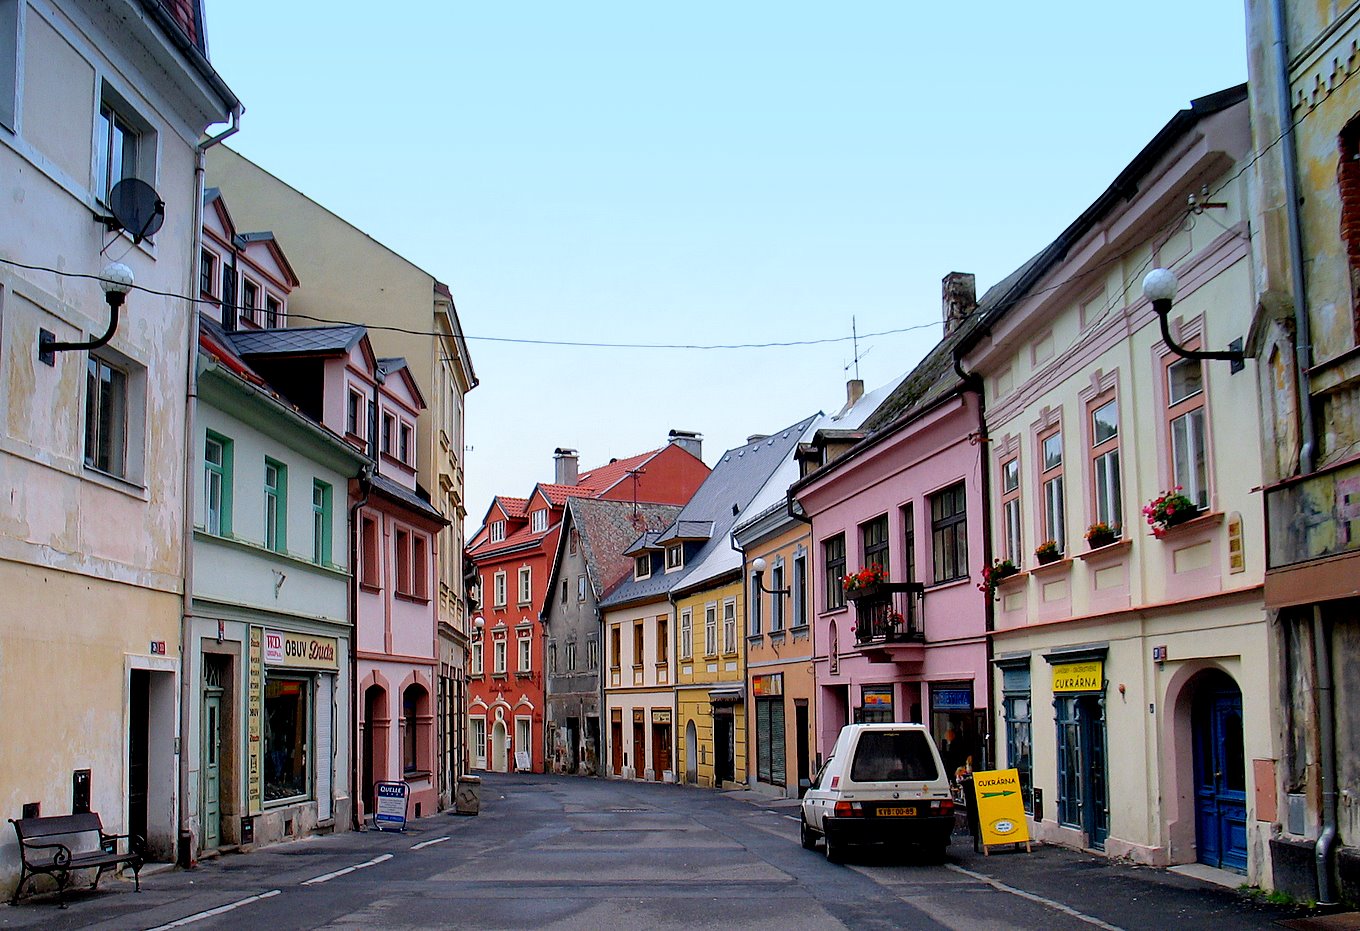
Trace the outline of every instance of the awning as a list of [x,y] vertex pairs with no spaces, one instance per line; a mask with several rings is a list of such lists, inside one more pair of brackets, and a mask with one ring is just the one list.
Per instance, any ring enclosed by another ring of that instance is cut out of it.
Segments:
[[722,705],[741,704],[744,699],[744,688],[740,687],[711,689],[708,694],[712,705]]

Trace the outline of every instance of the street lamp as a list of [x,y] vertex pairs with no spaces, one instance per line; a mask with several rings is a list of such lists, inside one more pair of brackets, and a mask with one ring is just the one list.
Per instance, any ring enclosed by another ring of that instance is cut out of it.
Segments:
[[785,596],[790,594],[791,588],[773,589],[769,589],[764,586],[763,581],[763,577],[764,573],[768,567],[767,561],[762,557],[757,557],[752,563],[756,584],[759,591],[769,594]]
[[[1240,348],[1221,351],[1190,350],[1182,347],[1174,341],[1169,331],[1168,318],[1179,283],[1176,275],[1170,269],[1154,268],[1145,277],[1143,283],[1143,293],[1149,300],[1158,317],[1163,340],[1173,352],[1184,358],[1198,360],[1219,360],[1231,362],[1233,373],[1244,367],[1246,355]],[[1240,338],[1230,345],[1241,347]]]
[[98,349],[111,340],[118,326],[120,310],[127,294],[133,286],[134,276],[132,269],[121,263],[114,262],[108,264],[100,274],[100,283],[110,310],[110,318],[107,330],[100,338],[85,342],[57,342],[52,332],[40,328],[38,353],[40,361],[49,366],[54,366],[56,352]]

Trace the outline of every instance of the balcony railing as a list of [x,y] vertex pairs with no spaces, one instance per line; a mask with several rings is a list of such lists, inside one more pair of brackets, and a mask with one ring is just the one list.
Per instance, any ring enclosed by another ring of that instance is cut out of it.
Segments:
[[925,639],[923,603],[924,588],[921,582],[892,583],[886,582],[869,589],[850,593],[848,597],[854,605],[856,615],[855,640],[857,646],[890,643],[923,643]]
[[1360,551],[1360,458],[1352,458],[1314,473],[1289,479],[1265,490],[1266,528],[1268,544],[1266,569],[1275,570],[1326,557]]

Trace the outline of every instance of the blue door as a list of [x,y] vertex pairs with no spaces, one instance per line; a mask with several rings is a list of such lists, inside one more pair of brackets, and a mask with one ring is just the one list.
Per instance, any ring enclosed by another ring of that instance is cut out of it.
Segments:
[[1246,832],[1246,791],[1241,692],[1226,676],[1217,676],[1197,689],[1193,712],[1196,796],[1195,806],[1198,861],[1208,865],[1243,873],[1247,871]]

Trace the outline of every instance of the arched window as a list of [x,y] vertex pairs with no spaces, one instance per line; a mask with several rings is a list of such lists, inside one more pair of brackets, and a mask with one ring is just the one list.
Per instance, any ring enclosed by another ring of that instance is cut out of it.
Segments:
[[411,684],[402,693],[402,757],[404,773],[431,771],[430,748],[430,731],[433,725],[428,691],[420,684]]

